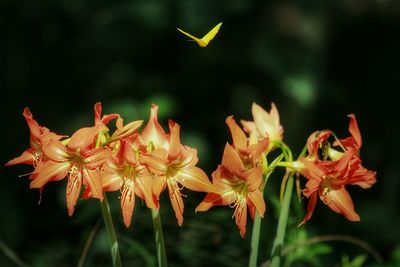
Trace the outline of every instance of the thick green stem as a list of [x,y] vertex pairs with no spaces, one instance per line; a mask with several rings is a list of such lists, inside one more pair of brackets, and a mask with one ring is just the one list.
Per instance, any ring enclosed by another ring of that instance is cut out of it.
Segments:
[[106,196],[104,194],[104,198],[101,202],[101,208],[104,221],[105,225],[111,253],[112,259],[113,267],[120,267],[122,266],[121,261],[119,250],[118,242],[116,236],[115,228],[113,223],[109,206]]
[[253,227],[251,241],[251,248],[249,262],[249,267],[256,267],[257,265],[257,261],[259,245],[260,232],[261,222],[261,218],[256,209],[254,218]]
[[276,237],[274,241],[272,250],[271,255],[271,267],[280,267],[281,251],[282,247],[283,247],[286,230],[288,218],[290,204],[292,196],[294,180],[292,173],[289,177],[286,187],[284,196],[279,217]]
[[167,267],[167,261],[166,252],[163,233],[159,211],[156,209],[151,209],[155,239],[156,246],[157,252],[158,266],[161,267]]

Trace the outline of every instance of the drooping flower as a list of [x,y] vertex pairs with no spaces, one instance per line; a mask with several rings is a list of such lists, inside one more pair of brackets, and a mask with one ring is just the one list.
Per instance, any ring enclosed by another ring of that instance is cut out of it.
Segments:
[[271,108],[270,112],[265,111],[262,107],[255,103],[253,103],[252,108],[252,113],[254,121],[246,121],[242,120],[241,122],[246,132],[250,134],[252,133],[256,133],[258,138],[268,137],[270,141],[270,145],[271,149],[274,145],[274,142],[281,141],[283,140],[283,128],[280,124],[280,120],[278,111],[274,103],[271,104]]
[[81,193],[82,183],[87,189],[87,194],[95,198],[103,199],[103,194],[100,175],[98,171],[104,162],[110,155],[110,148],[106,147],[98,147],[101,141],[102,133],[108,132],[107,123],[113,119],[118,118],[118,114],[105,115],[101,118],[101,112],[102,108],[100,103],[96,103],[94,108],[95,112],[95,125],[91,127],[82,128],[76,131],[70,138],[63,141],[52,139],[41,148],[46,158],[42,163],[40,167],[36,168],[32,175],[34,178],[29,186],[32,188],[42,188],[48,181],[57,181],[68,177],[68,181],[66,191],[66,199],[69,216],[72,216],[76,202]]
[[149,169],[154,175],[154,180],[153,193],[158,198],[163,191],[168,188],[169,197],[177,219],[178,224],[182,226],[183,220],[184,205],[181,192],[184,187],[194,191],[209,192],[213,190],[212,185],[204,171],[195,166],[198,161],[197,154],[197,150],[187,146],[183,146],[180,141],[180,126],[176,123],[170,120],[169,125],[170,133],[167,135],[158,122],[157,116],[158,106],[152,104],[150,119],[142,133],[143,140],[147,147],[147,152],[141,156],[141,160]]
[[357,185],[365,189],[371,187],[376,181],[376,172],[368,170],[362,166],[362,162],[359,156],[359,150],[361,147],[361,135],[359,131],[357,122],[354,115],[349,115],[350,119],[349,130],[351,136],[345,139],[335,141],[332,147],[328,141],[333,132],[327,130],[313,133],[308,139],[307,145],[308,151],[308,155],[299,159],[299,161],[295,164],[303,176],[308,179],[306,187],[303,191],[303,195],[310,199],[308,203],[306,215],[301,224],[306,223],[311,217],[316,206],[318,196],[323,203],[337,213],[341,214],[351,221],[359,221],[361,217],[355,212],[353,202],[346,188],[347,185]]
[[208,193],[202,202],[197,206],[196,211],[206,211],[215,206],[223,206],[228,205],[235,209],[233,217],[235,218],[236,225],[238,226],[241,236],[244,237],[246,232],[247,210],[248,208],[252,218],[254,218],[256,209],[262,218],[266,209],[266,208],[262,192],[260,189],[262,182],[262,168],[258,167],[245,168],[238,152],[230,145],[226,143],[221,165],[212,173],[213,183],[215,190],[215,192]]
[[142,152],[139,143],[140,135],[136,135],[129,138],[122,139],[118,146],[118,150],[115,155],[107,159],[102,170],[101,174],[103,189],[105,191],[113,191],[120,190],[121,192],[120,202],[124,223],[126,227],[130,226],[135,204],[135,196],[137,196],[145,201],[147,207],[155,209],[157,208],[157,203],[153,196],[152,190],[153,184],[153,177],[148,170],[139,160],[140,155]]

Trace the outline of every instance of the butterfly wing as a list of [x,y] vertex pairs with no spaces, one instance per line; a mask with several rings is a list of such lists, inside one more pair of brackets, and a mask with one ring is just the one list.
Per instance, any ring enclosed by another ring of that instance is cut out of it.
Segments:
[[183,34],[187,36],[197,42],[199,46],[203,46],[204,44],[204,42],[200,39],[182,30],[178,28],[176,29],[181,32]]
[[221,22],[218,24],[203,37],[201,39],[207,46],[209,42],[215,37],[219,30],[222,24],[222,22]]

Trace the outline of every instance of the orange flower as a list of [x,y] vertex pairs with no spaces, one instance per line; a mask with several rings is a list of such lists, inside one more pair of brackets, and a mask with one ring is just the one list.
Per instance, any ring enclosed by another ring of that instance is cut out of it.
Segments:
[[271,109],[269,113],[262,108],[262,107],[255,103],[253,103],[252,108],[252,113],[254,121],[246,121],[242,120],[241,122],[246,132],[250,134],[252,133],[256,133],[258,138],[269,137],[270,142],[270,148],[274,147],[273,146],[273,142],[278,141],[283,141],[283,128],[280,124],[280,120],[278,111],[274,103],[271,104]]
[[249,208],[250,215],[254,219],[255,209],[263,218],[266,208],[262,192],[260,189],[262,182],[262,169],[259,167],[253,167],[246,170],[240,157],[238,152],[230,145],[226,143],[221,165],[218,166],[217,170],[212,173],[213,181],[215,192],[208,193],[202,202],[197,206],[196,211],[206,211],[215,206],[221,206],[228,205],[235,209],[233,216],[239,229],[241,236],[244,237],[246,232],[247,208]]
[[169,197],[177,219],[178,224],[182,226],[183,220],[184,204],[180,191],[185,187],[193,191],[208,192],[212,191],[213,187],[206,174],[200,168],[196,167],[198,161],[196,149],[184,146],[180,142],[180,126],[173,121],[169,121],[170,134],[167,135],[158,122],[157,115],[158,106],[152,104],[150,120],[141,134],[144,142],[147,146],[148,151],[142,155],[141,160],[149,169],[155,175],[154,180],[153,193],[158,199],[161,192],[168,188]]
[[110,156],[110,149],[106,147],[97,147],[97,143],[100,133],[109,131],[106,125],[112,119],[119,117],[117,114],[106,115],[101,118],[101,104],[96,102],[95,109],[95,126],[79,129],[68,139],[61,142],[57,139],[53,139],[41,147],[46,158],[41,165],[37,167],[32,175],[34,178],[29,186],[32,188],[42,188],[48,181],[56,181],[68,177],[66,193],[66,197],[68,212],[71,217],[73,213],[75,205],[80,194],[82,183],[87,189],[87,195],[103,200],[103,195],[101,181],[98,170],[106,159]]
[[47,128],[39,125],[36,120],[33,119],[33,116],[28,107],[26,107],[23,112],[23,115],[27,123],[30,130],[30,148],[24,151],[20,156],[13,159],[7,162],[4,166],[9,166],[19,164],[24,164],[33,165],[35,168],[41,160],[43,155],[42,150],[42,146],[48,142],[53,139],[59,140],[63,137],[52,132]]
[[114,157],[109,157],[105,163],[101,173],[103,188],[104,191],[112,191],[121,190],[121,196],[120,201],[124,223],[126,227],[130,226],[135,204],[135,195],[144,200],[148,208],[157,208],[157,204],[152,194],[153,178],[146,167],[140,163],[138,158],[141,152],[139,145],[139,135],[135,135],[128,139],[128,138],[123,139],[119,145],[118,150]]
[[[327,140],[333,134],[329,131],[315,132],[308,139],[307,145],[308,149],[308,156],[300,158],[298,164],[301,174],[308,179],[306,187],[303,191],[305,197],[310,198],[307,208],[307,212],[304,219],[301,224],[305,223],[310,219],[315,208],[318,195],[322,202],[336,212],[344,216],[351,221],[359,221],[361,217],[355,212],[353,202],[346,188],[346,185],[357,185],[365,189],[371,187],[376,181],[376,172],[370,171],[364,168],[361,164],[361,160],[359,156],[359,150],[361,147],[361,135],[354,115],[349,115],[350,119],[349,130],[351,136],[342,140],[336,140],[333,144],[333,149],[329,144]],[[340,147],[343,151],[337,151]],[[323,159],[319,158],[322,153]]]

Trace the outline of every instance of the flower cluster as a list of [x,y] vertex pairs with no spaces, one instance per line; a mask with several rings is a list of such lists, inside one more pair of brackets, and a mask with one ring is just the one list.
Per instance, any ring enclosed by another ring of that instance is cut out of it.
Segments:
[[[79,129],[71,136],[59,135],[40,125],[34,119],[29,109],[25,108],[23,113],[30,130],[30,147],[19,156],[7,162],[6,166],[18,164],[29,164],[35,168],[30,175],[30,188],[42,189],[49,181],[57,181],[67,178],[66,199],[69,216],[73,215],[75,206],[79,197],[104,199],[104,192],[120,190],[121,194],[120,200],[124,224],[128,227],[131,222],[136,196],[143,199],[148,208],[159,209],[159,197],[166,187],[179,225],[183,224],[183,215],[184,205],[180,191],[184,186],[195,191],[212,192],[213,188],[207,176],[200,168],[196,167],[198,161],[196,149],[180,144],[180,126],[171,120],[169,124],[170,133],[166,133],[158,122],[157,116],[158,106],[152,105],[150,119],[140,135],[138,131],[143,122],[139,120],[124,125],[122,117],[118,114],[101,115],[102,109],[101,103],[96,103],[94,107],[95,114],[94,126]],[[115,119],[116,130],[111,134],[107,125]]]
[[[124,224],[128,227],[131,223],[136,196],[143,200],[148,208],[159,209],[159,196],[166,188],[178,223],[182,226],[184,207],[181,191],[184,187],[191,190],[207,193],[203,201],[197,206],[196,211],[206,211],[215,206],[228,206],[234,209],[233,217],[243,238],[246,232],[247,212],[253,219],[256,213],[263,218],[266,208],[263,193],[268,177],[278,167],[287,167],[287,172],[282,182],[283,189],[289,175],[298,174],[306,178],[305,189],[298,188],[305,198],[309,198],[306,214],[300,225],[305,223],[311,218],[319,197],[323,203],[335,212],[341,214],[351,221],[360,221],[359,215],[355,212],[353,202],[347,190],[347,185],[356,185],[365,189],[371,187],[376,181],[376,173],[363,167],[360,152],[363,140],[354,114],[349,115],[350,120],[349,127],[350,136],[344,139],[338,139],[331,130],[317,131],[311,134],[307,141],[306,148],[296,161],[292,159],[292,153],[289,148],[283,141],[283,129],[276,106],[272,103],[269,113],[254,102],[252,109],[253,121],[241,121],[241,128],[232,116],[228,116],[225,121],[232,135],[232,143],[225,146],[221,162],[212,174],[212,183],[202,170],[196,166],[198,161],[196,149],[180,144],[180,125],[170,119],[168,134],[160,125],[157,117],[158,107],[152,104],[150,119],[142,131],[138,131],[144,121],[135,121],[125,125],[122,117],[118,114],[101,115],[102,109],[101,103],[97,103],[94,108],[95,113],[94,126],[79,129],[71,137],[59,135],[40,125],[35,121],[29,109],[25,108],[23,113],[30,130],[30,147],[19,156],[7,162],[6,166],[18,164],[30,164],[35,168],[30,175],[30,188],[42,189],[48,182],[61,180],[67,177],[66,200],[69,215],[73,215],[75,206],[83,190],[82,197],[103,200],[104,192],[120,190],[121,194],[120,201]],[[281,153],[271,161],[269,152],[280,149]],[[115,131],[111,134],[107,126],[111,121],[115,121]]]
[[212,175],[215,192],[208,193],[205,198],[197,207],[195,211],[206,211],[214,206],[228,205],[235,209],[233,216],[239,229],[241,236],[244,237],[246,231],[247,211],[248,210],[253,219],[256,210],[261,217],[265,214],[266,206],[263,197],[263,190],[264,184],[263,175],[264,159],[277,142],[282,141],[283,135],[283,128],[280,124],[279,119],[279,115],[274,103],[269,113],[254,103],[252,109],[254,121],[241,121],[245,131],[241,129],[232,116],[227,117],[226,122],[230,130],[233,140],[232,144],[226,144],[221,163]]

